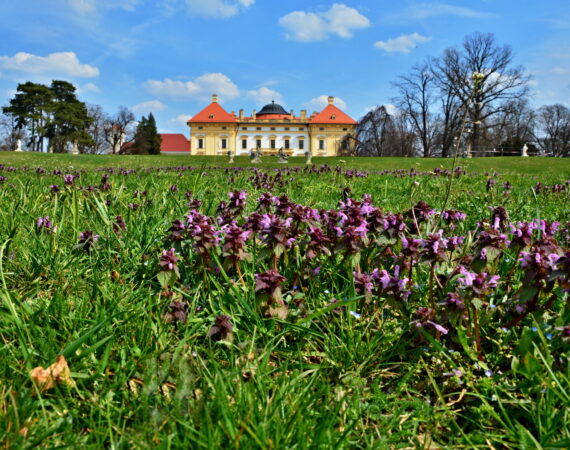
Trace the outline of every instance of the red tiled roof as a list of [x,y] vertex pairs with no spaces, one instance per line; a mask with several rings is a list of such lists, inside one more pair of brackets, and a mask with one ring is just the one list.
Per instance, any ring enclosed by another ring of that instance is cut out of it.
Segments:
[[[292,116],[290,114],[284,115],[286,114],[263,114],[261,115],[256,115],[256,119],[263,120],[291,120]],[[248,118],[251,119],[253,118]]]
[[188,139],[182,134],[160,134],[162,139],[161,146],[161,152],[190,152],[190,143]]
[[319,113],[311,117],[310,122],[312,123],[331,124],[335,123],[342,124],[356,124],[358,123],[334,105],[333,104],[329,104]]
[[226,122],[236,122],[236,118],[235,114],[231,114],[226,111],[216,102],[212,102],[212,103],[195,115],[187,122],[188,124],[197,123],[205,123],[209,122],[213,123]]

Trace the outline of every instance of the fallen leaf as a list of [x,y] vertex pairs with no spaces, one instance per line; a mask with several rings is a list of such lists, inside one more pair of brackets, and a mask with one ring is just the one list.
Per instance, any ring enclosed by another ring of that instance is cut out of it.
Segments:
[[70,387],[74,387],[75,384],[70,375],[70,370],[64,356],[62,355],[58,355],[55,362],[46,369],[40,366],[35,368],[30,371],[30,376],[33,382],[44,392],[52,388],[57,384],[64,384]]

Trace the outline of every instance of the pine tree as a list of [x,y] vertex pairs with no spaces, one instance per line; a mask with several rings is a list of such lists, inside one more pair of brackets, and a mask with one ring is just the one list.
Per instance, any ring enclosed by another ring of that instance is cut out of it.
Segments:
[[148,118],[147,125],[147,138],[149,142],[149,154],[152,154],[156,155],[160,154],[161,146],[162,139],[158,133],[155,119],[152,113],[150,113]]
[[152,113],[150,113],[148,118],[143,116],[137,127],[134,143],[131,150],[131,153],[136,154],[160,154],[161,138],[157,131],[156,122]]

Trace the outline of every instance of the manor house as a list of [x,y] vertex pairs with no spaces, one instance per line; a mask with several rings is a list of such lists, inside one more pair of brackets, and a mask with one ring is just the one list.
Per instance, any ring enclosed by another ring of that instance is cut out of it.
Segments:
[[308,151],[315,156],[335,156],[341,153],[341,147],[347,143],[346,136],[354,135],[357,122],[334,105],[334,97],[328,97],[328,105],[320,112],[308,116],[306,110],[301,110],[297,117],[292,110],[288,112],[280,105],[273,102],[264,106],[259,112],[253,111],[251,116],[245,116],[243,108],[237,116],[233,111],[229,113],[218,103],[218,96],[214,94],[211,103],[187,122],[190,129],[191,142],[190,146],[192,155],[218,155],[225,154],[229,151],[238,155],[245,155],[258,149],[265,155],[275,154],[281,149],[289,155],[302,156]]

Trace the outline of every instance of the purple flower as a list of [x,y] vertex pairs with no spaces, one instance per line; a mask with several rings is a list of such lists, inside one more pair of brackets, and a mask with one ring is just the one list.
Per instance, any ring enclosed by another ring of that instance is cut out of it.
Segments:
[[184,220],[176,219],[172,222],[172,224],[168,231],[170,232],[169,239],[173,241],[179,241],[183,239],[185,230],[186,229]]
[[368,274],[364,273],[353,272],[354,283],[356,292],[361,293],[365,295],[367,299],[370,299],[372,291],[374,286],[372,277]]
[[83,247],[84,250],[89,251],[92,249],[99,238],[99,234],[94,234],[92,230],[87,230],[85,231],[80,233],[79,238],[79,246]]
[[448,330],[435,322],[435,312],[432,308],[422,307],[415,311],[416,319],[410,323],[414,325],[418,328],[425,328],[427,329],[432,328],[445,335],[448,334]]
[[496,230],[503,230],[507,228],[508,224],[508,216],[506,210],[502,205],[497,207],[490,207],[491,213],[491,226]]
[[54,226],[52,221],[50,220],[49,216],[44,216],[46,217],[39,217],[37,220],[36,224],[37,230],[41,232],[42,231],[48,234],[52,234],[57,231],[57,226]]
[[445,251],[447,248],[447,240],[443,238],[443,230],[439,230],[439,232],[431,234],[423,242],[424,253],[423,254],[424,259],[433,262],[446,260],[447,258]]
[[270,316],[285,319],[288,313],[288,310],[282,297],[281,288],[282,283],[287,279],[276,270],[271,269],[259,274],[255,274],[255,292],[259,294],[262,298],[266,299],[267,312]]
[[230,256],[234,263],[235,264],[239,260],[249,259],[251,255],[245,251],[246,247],[246,241],[249,239],[252,232],[249,230],[245,230],[234,223],[233,223],[225,227],[224,233],[225,231],[224,241],[222,249],[225,256]]
[[460,294],[453,292],[448,292],[446,299],[440,304],[446,306],[453,310],[457,310],[462,311],[466,308],[465,307],[464,301]]
[[65,174],[67,175],[63,175],[63,180],[65,185],[72,185],[74,184],[74,180],[78,177],[76,175],[70,174]]
[[497,275],[491,276],[484,272],[478,273],[468,271],[465,267],[461,266],[460,268],[460,272],[462,276],[458,278],[458,281],[463,288],[470,289],[478,296],[486,296],[493,288],[497,287],[497,283],[501,277]]
[[176,263],[180,260],[175,256],[175,249],[173,248],[169,250],[164,250],[159,260],[159,265],[162,271],[176,271],[177,267]]
[[231,322],[231,317],[226,315],[215,316],[215,323],[210,329],[207,335],[210,338],[215,341],[226,341],[231,342],[233,339],[233,326]]
[[398,301],[406,300],[410,294],[410,292],[407,288],[409,282],[409,278],[400,278],[400,266],[395,266],[393,276],[388,273],[385,269],[379,270],[375,268],[371,275],[376,284],[380,295],[387,296]]
[[187,319],[187,307],[186,303],[177,301],[173,301],[169,306],[169,311],[166,315],[167,322],[172,323],[181,322],[179,323],[185,324]]
[[118,215],[117,217],[116,215],[115,221],[112,226],[113,226],[113,230],[116,234],[120,234],[122,231],[126,231],[127,227],[122,216]]
[[533,231],[538,228],[536,222],[518,222],[516,227],[512,224],[510,224],[510,228],[514,238],[511,239],[511,246],[515,246],[521,248],[527,247],[531,242]]

